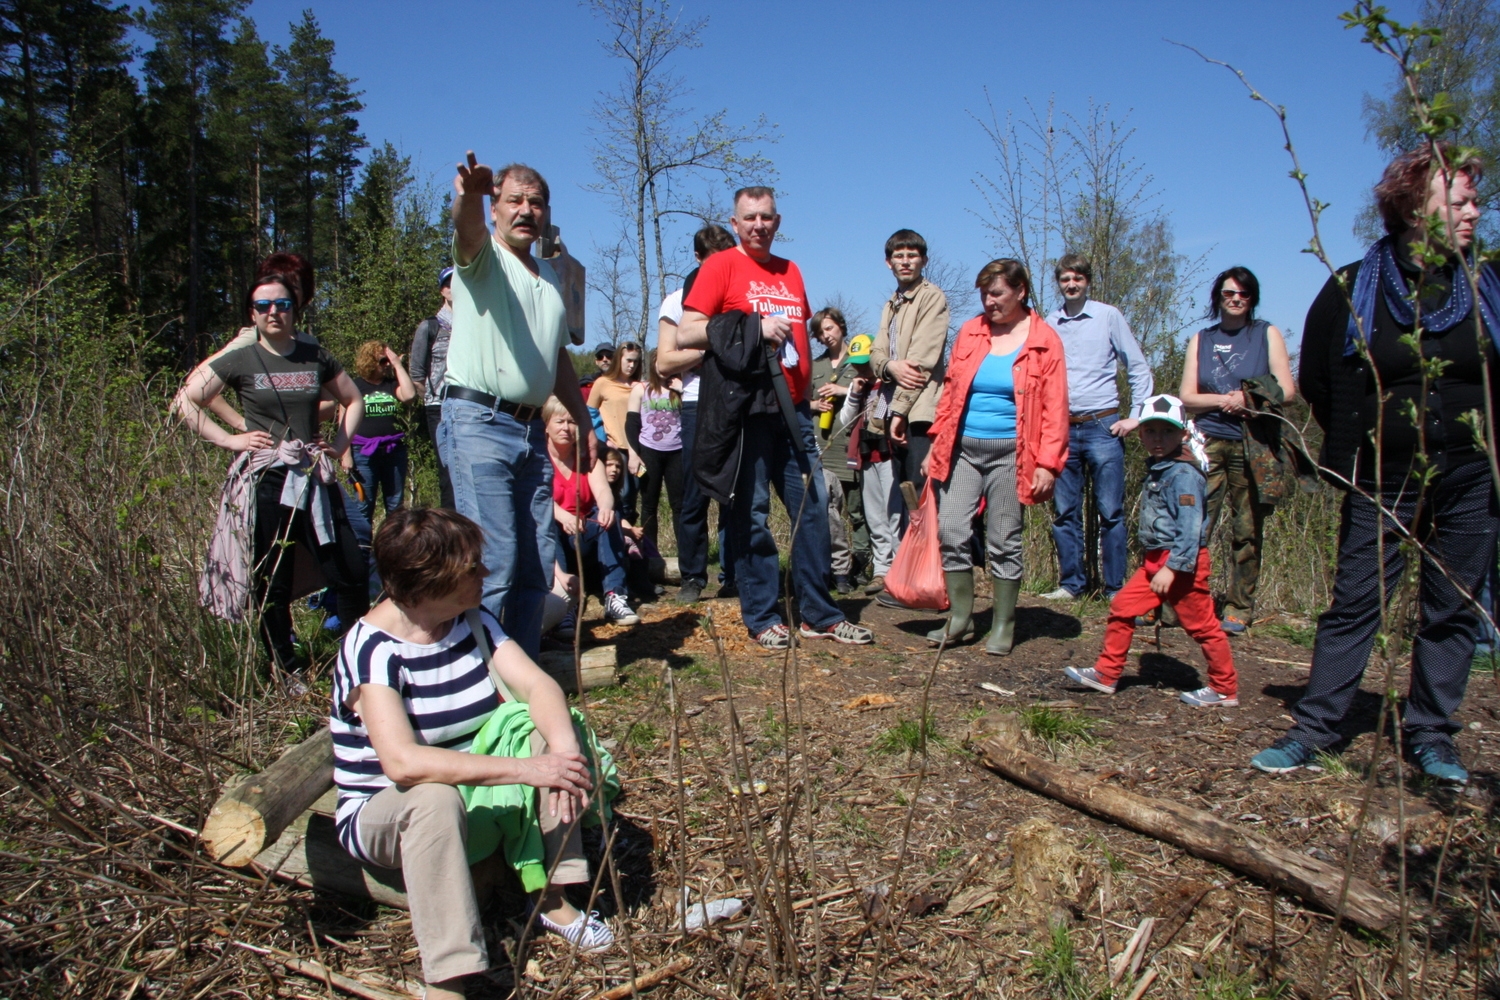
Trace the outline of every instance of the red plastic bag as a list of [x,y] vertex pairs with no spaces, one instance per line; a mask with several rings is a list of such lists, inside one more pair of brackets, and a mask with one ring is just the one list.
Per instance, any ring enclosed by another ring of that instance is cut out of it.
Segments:
[[918,509],[910,514],[908,529],[899,547],[891,568],[885,578],[885,588],[895,600],[910,608],[946,610],[950,607],[943,570],[938,529],[937,501],[932,489],[932,480],[928,479],[923,490]]

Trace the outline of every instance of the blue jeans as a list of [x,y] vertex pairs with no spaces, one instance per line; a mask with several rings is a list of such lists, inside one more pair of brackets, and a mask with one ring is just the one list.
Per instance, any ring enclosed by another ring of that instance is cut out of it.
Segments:
[[[580,541],[583,558],[597,565],[584,567],[590,570],[597,568],[603,594],[614,593],[624,597],[627,591],[627,549],[618,519],[606,531],[594,520],[587,521]],[[575,559],[574,538],[556,526],[557,562],[575,573],[580,572]],[[586,588],[595,581],[586,577],[584,583]]]
[[546,450],[542,420],[522,424],[509,415],[471,401],[444,399],[438,446],[453,483],[455,510],[479,524],[485,540],[481,558],[487,570],[480,604],[500,621],[504,630],[534,660],[539,654],[543,602],[552,584],[552,563],[555,551],[552,530],[552,467]]
[[1124,522],[1124,449],[1122,441],[1108,431],[1114,416],[1070,426],[1069,457],[1055,488],[1055,513],[1053,531],[1060,569],[1060,586],[1075,595],[1081,594],[1087,585],[1082,507],[1085,467],[1094,487],[1101,545],[1103,588],[1107,598],[1123,586],[1127,556],[1127,532]]
[[358,446],[353,446],[353,458],[355,466],[364,481],[366,499],[360,505],[363,515],[367,521],[373,522],[376,506],[376,491],[380,492],[383,498],[385,511],[389,513],[399,508],[403,502],[403,493],[408,467],[408,455],[405,443],[400,441],[390,452],[381,447],[374,455],[365,456]]
[[826,628],[846,617],[830,599],[825,585],[831,563],[831,545],[827,514],[827,497],[810,410],[804,402],[797,410],[801,440],[794,443],[780,414],[747,416],[729,536],[744,623],[753,636],[783,621],[776,608],[779,594],[779,554],[769,525],[770,493],[773,485],[792,518],[798,520],[790,562],[792,582],[801,621],[814,628]]

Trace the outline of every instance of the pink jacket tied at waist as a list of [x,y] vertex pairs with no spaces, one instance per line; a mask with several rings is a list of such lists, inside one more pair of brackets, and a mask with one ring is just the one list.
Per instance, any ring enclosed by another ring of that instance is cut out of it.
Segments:
[[221,495],[216,523],[199,586],[200,604],[218,617],[235,623],[242,621],[251,604],[257,483],[267,469],[285,465],[287,472],[280,499],[282,507],[309,511],[319,544],[333,543],[335,536],[331,487],[337,482],[334,467],[326,453],[311,448],[299,440],[287,440],[276,448],[251,450],[238,455],[230,467]]

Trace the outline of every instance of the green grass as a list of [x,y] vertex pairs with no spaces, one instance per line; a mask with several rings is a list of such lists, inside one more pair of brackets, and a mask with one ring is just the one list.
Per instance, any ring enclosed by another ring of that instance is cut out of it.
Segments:
[[1020,712],[1022,723],[1028,733],[1034,738],[1045,743],[1050,747],[1071,742],[1090,744],[1098,741],[1093,731],[1098,726],[1096,721],[1072,711],[1056,709],[1041,705],[1031,705]]
[[1060,923],[1050,925],[1050,935],[1046,946],[1031,959],[1032,970],[1042,981],[1042,995],[1055,1000],[1103,1000],[1112,995],[1111,990],[1095,993],[1090,987],[1083,972],[1079,967],[1073,943],[1067,925]]
[[901,720],[894,726],[882,732],[876,738],[872,748],[878,753],[893,754],[901,753],[914,754],[921,751],[924,735],[929,746],[946,747],[950,745],[950,741],[936,732],[935,723],[929,713],[923,725],[914,720]]
[[1313,625],[1305,626],[1298,626],[1282,623],[1272,623],[1257,627],[1259,631],[1263,634],[1279,638],[1298,646],[1309,649],[1313,647],[1317,628]]
[[1199,981],[1194,996],[1198,1000],[1281,1000],[1288,996],[1288,983],[1270,984],[1257,981],[1252,972],[1233,974],[1222,968],[1213,968],[1205,978]]
[[853,807],[842,805],[837,807],[836,815],[838,824],[849,836],[857,842],[865,844],[872,844],[876,842],[877,838],[873,829],[864,815]]
[[662,738],[662,732],[657,726],[648,722],[641,722],[630,726],[621,742],[626,746],[639,750],[648,750],[657,746]]
[[1354,771],[1348,764],[1342,754],[1320,751],[1313,755],[1312,763],[1321,769],[1331,777],[1344,778],[1354,775]]

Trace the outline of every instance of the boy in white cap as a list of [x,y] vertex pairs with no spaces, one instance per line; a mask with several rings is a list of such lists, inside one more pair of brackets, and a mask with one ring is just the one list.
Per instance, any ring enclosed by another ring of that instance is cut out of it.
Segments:
[[1069,666],[1064,673],[1069,679],[1105,693],[1114,693],[1128,655],[1137,618],[1168,602],[1176,611],[1184,629],[1198,641],[1208,665],[1209,686],[1181,694],[1181,701],[1196,707],[1238,707],[1237,676],[1230,647],[1218,620],[1209,588],[1210,558],[1206,544],[1210,526],[1205,518],[1206,480],[1202,468],[1184,446],[1188,437],[1182,403],[1177,397],[1162,394],[1149,398],[1143,403],[1138,431],[1150,462],[1141,497],[1138,531],[1146,562],[1112,599],[1103,649],[1094,667],[1081,670]]

